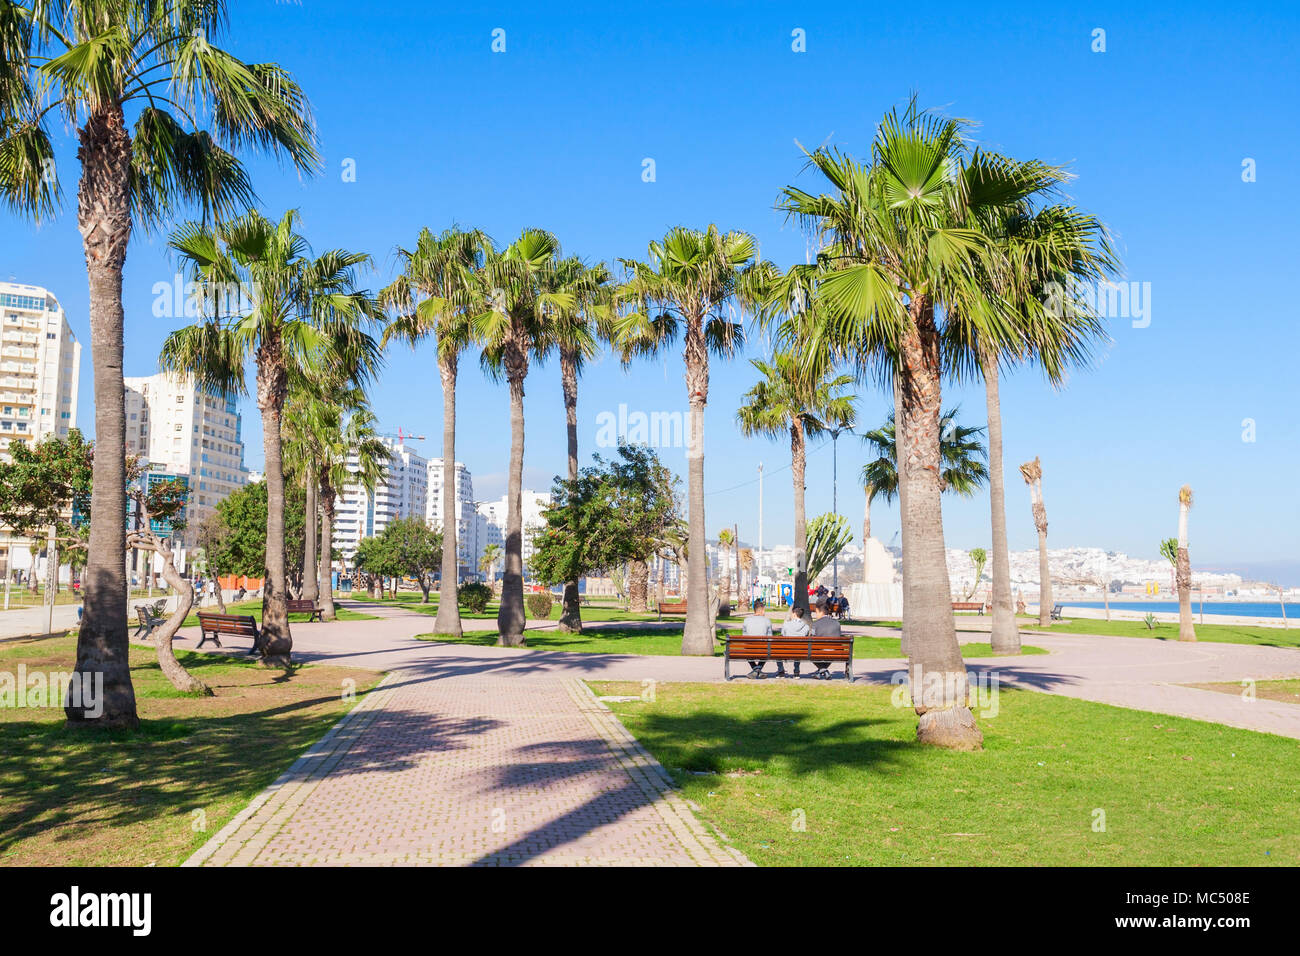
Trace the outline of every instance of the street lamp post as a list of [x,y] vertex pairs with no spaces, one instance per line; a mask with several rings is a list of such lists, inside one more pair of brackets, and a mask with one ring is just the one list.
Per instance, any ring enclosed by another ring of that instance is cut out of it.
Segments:
[[[842,426],[828,429],[832,437],[833,455],[833,488],[832,513],[838,516],[837,499],[837,441],[840,434],[846,431],[852,434],[852,429],[846,426]],[[838,552],[833,558],[833,591],[838,591]]]

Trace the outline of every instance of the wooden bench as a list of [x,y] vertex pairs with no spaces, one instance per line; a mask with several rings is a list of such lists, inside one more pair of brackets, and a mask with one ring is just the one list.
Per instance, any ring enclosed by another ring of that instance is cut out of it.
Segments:
[[980,602],[952,602],[952,608],[954,612],[963,611],[976,611],[982,616],[985,611],[985,605]]
[[251,615],[234,615],[199,612],[198,616],[201,629],[201,641],[197,647],[201,648],[207,640],[212,639],[218,647],[221,647],[220,635],[227,635],[252,638],[253,646],[248,653],[256,653],[260,642],[260,632],[255,618]]
[[808,636],[803,637],[727,635],[724,639],[724,678],[731,681],[730,666],[731,660],[787,662],[842,662],[845,666],[845,678],[852,682],[853,636],[831,637]]
[[661,602],[658,605],[658,612],[660,616],[667,614],[677,614],[686,615],[688,606],[686,602],[673,603]]
[[1063,608],[1063,604],[1057,603],[1050,613],[1050,620],[1062,620]]
[[309,614],[308,622],[319,619],[323,620],[322,615],[322,611],[312,600],[293,600],[291,599],[286,601],[287,613],[292,614]]

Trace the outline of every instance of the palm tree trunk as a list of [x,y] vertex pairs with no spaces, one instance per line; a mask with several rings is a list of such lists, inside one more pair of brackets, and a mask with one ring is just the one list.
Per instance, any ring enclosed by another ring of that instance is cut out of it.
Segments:
[[994,654],[1013,655],[1021,653],[1021,641],[1012,601],[1008,539],[1006,518],[1002,428],[1000,409],[998,370],[996,357],[982,352],[980,358],[986,389],[986,402],[988,429],[989,481],[991,516],[991,601],[992,605],[991,646]]
[[714,652],[714,626],[710,619],[705,532],[703,431],[708,382],[708,357],[700,319],[696,318],[688,322],[685,351],[686,377],[689,398],[688,491],[689,500],[687,552],[689,556],[686,587],[687,612],[682,647],[682,655],[712,656]]
[[983,738],[970,711],[966,671],[956,635],[951,605],[951,584],[947,570],[941,508],[941,461],[940,442],[941,396],[940,340],[930,302],[920,295],[909,306],[914,326],[904,334],[902,345],[903,366],[899,378],[901,406],[896,410],[899,486],[906,489],[902,499],[905,629],[908,637],[909,675],[914,708],[919,717],[917,741],[952,749],[981,749]]
[[76,671],[88,680],[102,674],[102,711],[92,717],[86,705],[64,708],[69,723],[131,729],[139,725],[129,665],[129,639],[127,627],[126,522],[125,405],[123,382],[123,338],[122,273],[131,231],[129,180],[132,149],[121,108],[114,106],[91,114],[79,132],[82,175],[78,193],[78,220],[87,266],[94,389],[96,444],[101,453],[94,456],[88,556],[83,585],[85,604],[77,642]]
[[629,612],[648,612],[647,594],[648,590],[649,568],[645,560],[634,559],[629,562],[627,587],[629,600]]
[[[572,349],[560,348],[561,377],[566,419],[568,462],[568,477],[571,482],[576,482],[578,475],[577,398],[578,381],[576,357]],[[565,582],[563,595],[562,610],[558,626],[560,631],[579,634],[582,628],[579,581],[575,578]],[[643,606],[645,598],[643,590],[641,600]]]
[[1179,603],[1179,641],[1197,641],[1192,615],[1190,598],[1191,590],[1191,577],[1188,544],[1188,505],[1180,501],[1176,578]]
[[456,513],[455,461],[456,429],[456,389],[458,369],[458,359],[455,355],[439,356],[439,366],[443,398],[443,485],[442,489],[443,543],[439,604],[434,626],[435,633],[461,637],[462,627],[458,605],[458,523]]
[[332,543],[332,526],[334,517],[335,497],[332,487],[326,482],[322,482],[320,492],[321,518],[321,544],[319,557],[318,578],[319,595],[318,604],[322,611],[321,621],[332,621],[336,619],[336,610],[334,602],[332,586],[332,563],[331,559]]
[[745,610],[748,602],[748,597],[743,586],[742,577],[742,571],[740,563],[740,546],[739,541],[738,524],[733,529],[733,549],[736,572],[737,602],[740,606],[741,610]]
[[806,504],[806,441],[802,419],[796,419],[791,428],[792,474],[794,497],[794,521],[795,571],[792,606],[807,609],[809,605],[808,596]]
[[287,616],[287,589],[285,550],[285,486],[283,470],[281,425],[286,389],[286,380],[281,343],[277,334],[268,335],[258,349],[257,368],[258,405],[261,412],[268,502],[265,556],[266,568],[261,629],[261,655],[263,664],[287,667],[290,661],[292,642]]
[[524,632],[525,622],[523,590],[522,539],[522,518],[521,511],[524,441],[523,376],[512,375],[509,380],[511,419],[511,447],[508,483],[503,585],[498,618],[499,646],[525,646]]
[[301,599],[317,602],[319,595],[318,583],[316,574],[318,547],[317,533],[318,523],[318,483],[316,479],[314,463],[309,462],[306,470],[305,537],[301,592]]

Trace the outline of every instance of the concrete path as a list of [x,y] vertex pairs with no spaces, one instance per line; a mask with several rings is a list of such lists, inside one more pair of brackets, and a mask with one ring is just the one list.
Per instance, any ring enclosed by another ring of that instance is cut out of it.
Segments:
[[[412,635],[430,630],[429,616],[391,607],[354,605],[381,620],[292,625],[296,658],[391,672],[366,700],[188,861],[187,865],[255,864],[744,865],[749,862],[699,821],[674,789],[667,774],[581,681],[721,681],[722,665],[718,659],[548,652],[416,641]],[[1281,648],[1026,632],[1025,640],[1052,652],[1046,655],[971,660],[970,667],[1014,686],[1300,738],[1300,706],[1186,687],[1180,684],[1300,676],[1300,650]],[[886,682],[906,667],[903,660],[855,661],[858,683]],[[806,678],[800,683],[813,693],[827,684]],[[197,641],[194,631],[182,631],[180,646]]]

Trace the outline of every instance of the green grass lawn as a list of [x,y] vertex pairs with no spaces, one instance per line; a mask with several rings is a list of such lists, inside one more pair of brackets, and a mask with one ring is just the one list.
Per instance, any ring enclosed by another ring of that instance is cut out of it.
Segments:
[[[1075,618],[1056,622],[1049,628],[1042,628],[1035,624],[1021,624],[1021,630],[1027,631],[1152,638],[1160,640],[1178,640],[1178,623],[1156,623],[1154,629],[1148,629],[1143,621],[1084,619]],[[1300,628],[1284,629],[1280,628],[1225,624],[1196,624],[1196,632],[1198,641],[1283,647],[1300,647]]]
[[[584,622],[626,621],[658,621],[658,615],[653,612],[631,612],[624,610],[621,606],[595,604],[582,607],[581,612]],[[383,603],[398,605],[410,611],[436,616],[439,604],[436,595],[426,604],[418,592],[413,595],[400,591],[397,599],[387,598]],[[472,613],[461,608],[460,617],[469,620],[495,620],[499,610],[499,602],[493,601],[483,613]],[[558,600],[553,604],[548,620],[559,621],[563,609]],[[738,623],[743,619],[735,616],[719,616],[718,621]],[[669,622],[681,620],[680,616],[666,618]],[[369,600],[361,596],[352,599],[358,601]],[[536,619],[526,611],[528,620]]]
[[[0,708],[0,865],[176,865],[190,855],[354,705],[343,699],[344,681],[354,681],[357,701],[380,677],[372,671],[317,665],[300,666],[289,674],[238,658],[190,652],[177,653],[181,663],[215,689],[216,697],[201,698],[179,694],[161,674],[153,647],[131,646],[132,675],[141,719],[140,730],[109,732],[65,728],[62,708]],[[0,670],[14,673],[24,663],[28,673],[72,670],[75,660],[75,637],[0,644]]]
[[[567,634],[557,630],[527,631],[525,636],[529,646],[535,650],[646,655],[680,655],[682,636],[682,627],[651,630],[647,628],[602,628],[588,629],[581,634]],[[902,656],[900,638],[856,636],[854,644],[854,658],[898,658]],[[418,635],[416,639],[487,646],[496,645],[499,633],[494,631],[465,632],[461,639],[433,633]],[[963,655],[968,658],[993,657],[990,644],[962,644]],[[1045,650],[1035,647],[1023,647],[1024,654],[1044,654]],[[722,656],[721,642],[716,645],[715,656]]]
[[[757,685],[658,684],[655,701],[612,702],[608,704],[715,826],[759,865],[1300,865],[1300,741],[1245,730],[1026,691],[1001,690],[998,716],[978,718],[986,739],[983,753],[956,753],[915,745],[916,714],[890,705],[891,688],[765,683]],[[592,682],[596,694],[640,696],[640,684]],[[1105,832],[1094,831],[1098,809],[1105,812]]]
[[[260,623],[262,616],[262,603],[260,599],[228,604],[226,613],[236,615],[252,615]],[[336,606],[336,620],[344,621],[378,620],[376,616]],[[199,623],[196,612],[189,615],[183,623],[182,627],[197,627]],[[307,622],[310,614],[289,614],[290,623]],[[203,612],[219,613],[218,607],[214,603],[203,608]]]

